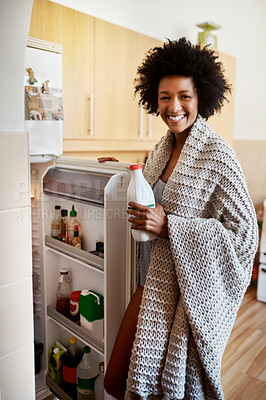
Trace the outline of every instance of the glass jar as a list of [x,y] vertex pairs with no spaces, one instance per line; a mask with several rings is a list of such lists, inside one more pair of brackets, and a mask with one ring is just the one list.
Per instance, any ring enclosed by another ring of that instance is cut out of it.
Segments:
[[70,295],[72,290],[71,289],[71,282],[69,274],[69,269],[65,268],[60,268],[60,274],[57,288],[56,299],[56,310],[68,318],[69,318],[70,314]]

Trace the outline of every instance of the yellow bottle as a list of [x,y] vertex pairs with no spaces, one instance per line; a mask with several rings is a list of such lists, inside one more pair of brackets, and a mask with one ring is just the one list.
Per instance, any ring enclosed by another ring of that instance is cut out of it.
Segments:
[[60,346],[56,344],[49,350],[48,355],[48,374],[52,380],[56,382],[59,386],[62,382],[62,365],[61,356],[65,353],[66,349],[63,349],[63,345],[61,348]]

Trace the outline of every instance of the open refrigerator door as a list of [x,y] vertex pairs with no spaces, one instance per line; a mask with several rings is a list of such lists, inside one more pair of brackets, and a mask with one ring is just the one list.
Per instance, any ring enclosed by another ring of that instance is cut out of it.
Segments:
[[[106,367],[109,360],[115,339],[124,313],[135,287],[135,242],[131,239],[130,226],[127,220],[127,203],[126,194],[129,181],[129,165],[109,162],[103,165],[95,161],[79,160],[59,158],[55,162],[44,164],[32,164],[31,172],[32,184],[32,221],[33,243],[33,282],[35,339],[37,343],[42,343],[43,349],[39,362],[40,366],[36,376],[36,391],[49,387],[62,399],[70,398],[52,378],[49,372],[48,352],[57,342],[66,347],[71,336],[78,338],[78,345],[82,348],[87,345],[91,347],[94,358],[98,364],[103,361]],[[67,268],[70,272],[72,291],[90,290],[103,298],[103,336],[99,330],[92,331],[78,325],[56,310],[56,292],[61,268]],[[70,211],[74,205],[80,225],[82,247],[78,249],[63,241],[51,237],[51,225],[56,204],[62,208]],[[105,399],[112,398],[105,394]]]

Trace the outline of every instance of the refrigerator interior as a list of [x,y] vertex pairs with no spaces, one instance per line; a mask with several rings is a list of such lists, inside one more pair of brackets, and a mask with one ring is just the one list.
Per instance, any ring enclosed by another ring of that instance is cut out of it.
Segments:
[[[97,162],[92,161],[59,159],[55,163],[47,164],[32,164],[32,219],[33,241],[33,273],[35,328],[35,339],[43,344],[43,352],[41,358],[41,370],[36,376],[36,391],[47,385],[57,390],[49,378],[47,382],[48,365],[47,358],[48,351],[57,341],[66,346],[71,336],[76,336],[80,346],[89,345],[97,362],[103,361],[107,365],[121,320],[135,285],[135,245],[131,237],[126,211],[127,206],[126,193],[129,177],[128,166],[124,164],[114,165],[101,165]],[[97,338],[65,317],[56,312],[56,292],[60,267],[67,267],[70,271],[72,290],[91,289],[104,296],[104,338]],[[51,222],[54,216],[55,205],[60,205],[62,209],[70,210],[74,204],[81,225],[82,241],[82,249],[77,249],[56,239],[51,238]],[[89,252],[95,251],[98,240],[104,243],[104,259]]]

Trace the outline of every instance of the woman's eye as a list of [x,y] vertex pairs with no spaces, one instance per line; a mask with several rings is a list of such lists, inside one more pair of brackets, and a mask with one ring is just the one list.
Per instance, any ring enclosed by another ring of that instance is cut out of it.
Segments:
[[168,100],[170,98],[166,96],[164,96],[159,99],[161,100]]

